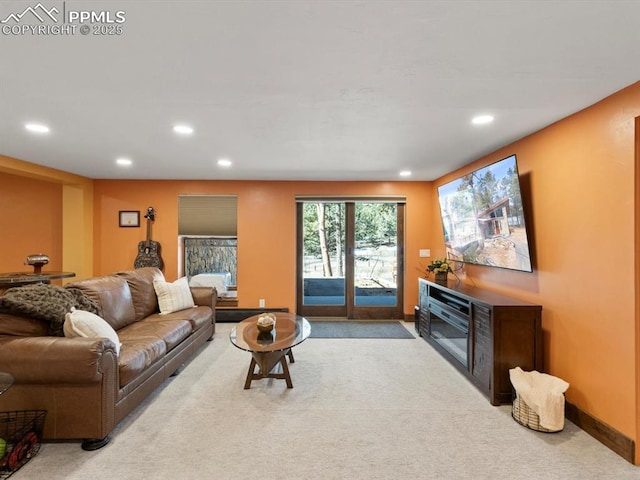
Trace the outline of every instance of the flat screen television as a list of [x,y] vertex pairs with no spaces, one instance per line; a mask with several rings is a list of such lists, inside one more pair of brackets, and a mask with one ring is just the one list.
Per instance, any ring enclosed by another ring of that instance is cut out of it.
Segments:
[[532,265],[519,178],[516,155],[512,155],[438,187],[440,209],[448,258],[455,261],[522,271],[532,272]]

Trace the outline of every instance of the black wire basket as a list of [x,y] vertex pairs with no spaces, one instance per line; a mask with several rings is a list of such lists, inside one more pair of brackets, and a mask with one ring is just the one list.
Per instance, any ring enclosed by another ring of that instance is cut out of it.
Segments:
[[0,412],[0,480],[7,479],[15,472],[36,455],[40,448],[43,428],[47,411],[39,410],[22,411]]
[[520,398],[514,390],[511,395],[513,400],[512,407],[512,418],[518,423],[532,430],[545,433],[556,433],[562,431],[563,427],[559,429],[549,429],[540,425],[540,419],[537,413],[526,404],[526,402]]

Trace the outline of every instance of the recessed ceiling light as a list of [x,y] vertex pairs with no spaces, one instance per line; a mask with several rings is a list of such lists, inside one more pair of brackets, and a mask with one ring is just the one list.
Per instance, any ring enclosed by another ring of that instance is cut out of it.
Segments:
[[51,130],[46,125],[35,123],[27,123],[29,124],[25,124],[25,128],[30,131],[38,133],[47,133]]
[[218,165],[222,167],[227,167],[231,166],[232,162],[228,159],[226,159],[222,158],[224,159],[219,159],[217,162]]
[[472,123],[476,125],[482,125],[490,123],[495,119],[492,115],[480,115],[478,116],[477,116],[472,119]]
[[117,164],[123,166],[129,166],[133,163],[132,162],[130,159],[126,158],[118,158],[116,161]]
[[407,170],[404,170],[399,173],[400,176],[404,177],[408,177],[412,175],[412,172]]
[[179,124],[181,125],[175,125],[173,128],[174,132],[184,135],[189,135],[193,133],[194,129],[191,127],[187,125]]

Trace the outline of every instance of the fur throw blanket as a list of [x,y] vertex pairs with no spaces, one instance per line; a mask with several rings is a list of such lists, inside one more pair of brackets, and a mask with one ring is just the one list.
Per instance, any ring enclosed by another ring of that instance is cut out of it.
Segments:
[[57,336],[64,336],[63,327],[66,313],[70,312],[72,307],[98,314],[98,305],[81,290],[73,287],[65,288],[48,284],[35,284],[10,289],[6,291],[4,295],[0,297],[0,311],[8,314],[19,315],[40,319],[50,322],[50,334]]

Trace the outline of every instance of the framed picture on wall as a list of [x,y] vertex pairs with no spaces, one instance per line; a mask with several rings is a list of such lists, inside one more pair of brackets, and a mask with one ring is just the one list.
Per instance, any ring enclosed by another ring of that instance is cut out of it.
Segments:
[[140,211],[119,211],[119,227],[140,227]]

